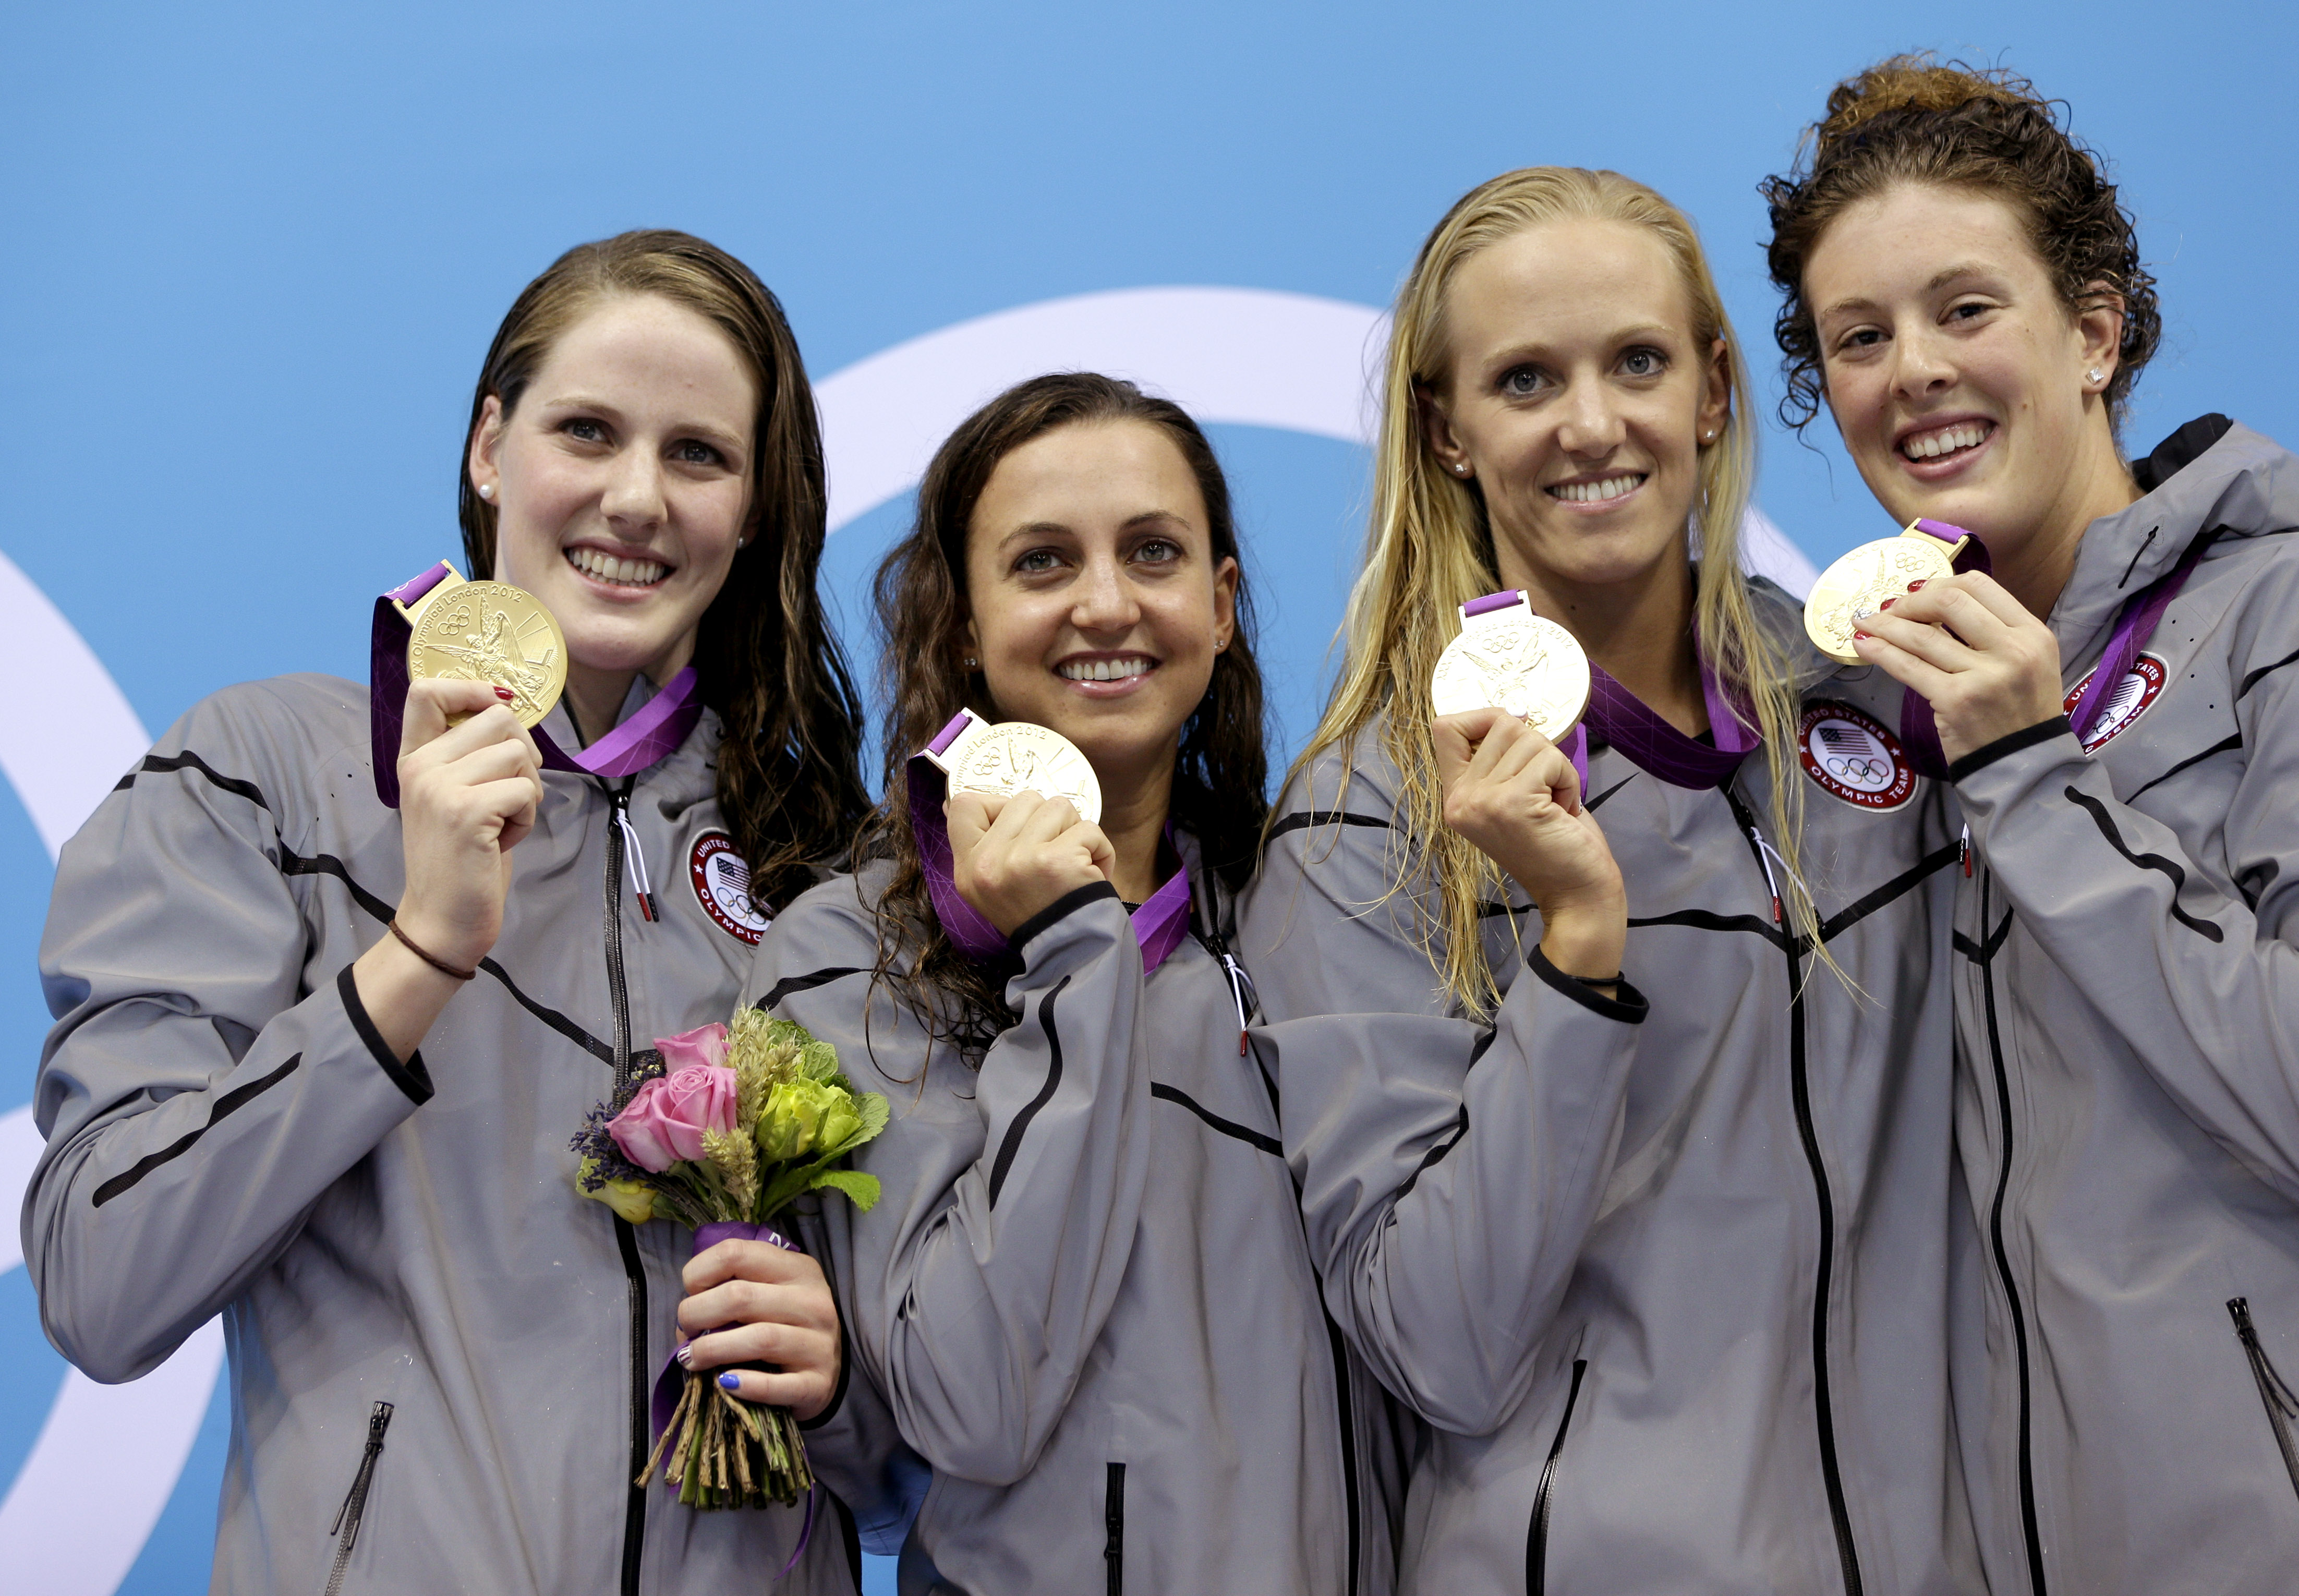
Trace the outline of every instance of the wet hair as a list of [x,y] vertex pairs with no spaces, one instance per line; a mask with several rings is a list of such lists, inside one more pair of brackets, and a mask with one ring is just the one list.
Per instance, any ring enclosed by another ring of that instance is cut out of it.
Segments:
[[[1430,233],[1399,292],[1391,321],[1366,552],[1344,622],[1347,660],[1320,723],[1294,768],[1297,773],[1376,724],[1399,775],[1392,891],[1415,895],[1416,930],[1443,990],[1469,1014],[1490,1014],[1499,996],[1484,948],[1482,909],[1502,888],[1499,868],[1445,823],[1433,738],[1431,681],[1438,656],[1454,633],[1458,605],[1500,586],[1494,536],[1481,488],[1443,469],[1428,445],[1420,407],[1451,383],[1452,352],[1447,320],[1450,287],[1471,256],[1539,225],[1598,220],[1634,227],[1659,242],[1685,295],[1692,346],[1703,358],[1721,339],[1728,369],[1729,408],[1720,436],[1701,447],[1691,528],[1701,553],[1695,585],[1694,632],[1711,669],[1753,709],[1772,776],[1771,820],[1783,856],[1797,860],[1804,787],[1796,765],[1799,702],[1787,657],[1756,617],[1740,567],[1739,536],[1755,466],[1747,370],[1695,229],[1683,212],[1647,186],[1613,171],[1543,166],[1501,174],[1465,195]],[[1793,868],[1786,903],[1794,928],[1811,936],[1817,919]]]
[[1825,116],[1808,129],[1796,169],[1760,184],[1771,216],[1770,274],[1785,299],[1774,324],[1787,381],[1780,416],[1799,431],[1818,414],[1825,397],[1824,362],[1803,284],[1805,266],[1829,226],[1849,207],[1903,184],[1931,184],[1997,198],[2013,208],[2071,315],[2120,295],[2124,315],[2118,366],[2106,391],[2110,417],[2120,425],[2137,376],[2159,346],[2162,326],[2154,278],[2141,263],[2134,224],[2098,154],[2065,130],[2054,103],[2040,99],[2029,80],[2003,69],[1982,70],[1910,54],[1882,61],[1836,86],[1829,95]]
[[[999,462],[1020,446],[1066,426],[1132,421],[1154,427],[1174,445],[1191,472],[1205,504],[1212,561],[1241,558],[1229,492],[1213,447],[1192,419],[1172,402],[1145,395],[1132,383],[1090,372],[1041,376],[1008,389],[963,422],[936,453],[921,483],[914,527],[884,559],[874,581],[884,694],[883,798],[865,828],[861,855],[893,861],[893,877],[876,907],[880,944],[876,977],[973,1061],[1013,1019],[1002,999],[1008,967],[970,960],[949,941],[933,910],[909,816],[908,761],[965,707],[994,715],[982,672],[961,666],[967,618],[967,551],[975,511]],[[1181,727],[1171,806],[1172,823],[1195,838],[1202,864],[1236,891],[1249,877],[1266,807],[1264,689],[1253,650],[1253,606],[1241,569],[1232,640],[1216,657],[1207,694]]]
[[502,321],[477,378],[458,488],[465,553],[475,578],[493,574],[498,511],[477,493],[468,473],[469,447],[492,396],[508,420],[560,337],[604,300],[655,295],[700,314],[724,333],[752,378],[759,400],[753,436],[750,537],[699,623],[694,661],[702,701],[721,718],[723,738],[716,761],[716,798],[735,844],[751,866],[751,892],[764,905],[783,905],[815,882],[815,865],[844,858],[868,800],[859,774],[862,708],[816,590],[827,515],[825,468],[816,403],[794,338],[777,299],[744,264],[710,244],[680,231],[639,229],[570,249],[524,289]]

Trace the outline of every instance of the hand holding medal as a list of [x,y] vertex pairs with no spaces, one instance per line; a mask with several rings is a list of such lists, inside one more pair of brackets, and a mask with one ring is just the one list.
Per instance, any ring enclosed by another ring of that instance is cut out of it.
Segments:
[[1019,720],[994,723],[964,710],[921,752],[948,777],[946,810],[954,884],[967,903],[1007,935],[1068,893],[1107,879],[1115,856],[1100,826],[1100,791],[1092,766],[1073,743],[1048,728]]
[[1571,975],[1610,978],[1618,972],[1625,937],[1625,889],[1601,830],[1581,802],[1581,775],[1559,744],[1587,707],[1592,674],[1585,653],[1567,629],[1532,613],[1525,593],[1507,590],[1462,605],[1463,629],[1440,656],[1432,678],[1433,736],[1446,823],[1516,880],[1542,914],[1542,950],[1556,968]]

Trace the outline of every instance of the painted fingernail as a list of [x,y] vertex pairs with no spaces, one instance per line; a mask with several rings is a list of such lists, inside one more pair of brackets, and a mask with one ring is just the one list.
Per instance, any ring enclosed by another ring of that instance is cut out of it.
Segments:
[[1908,591],[1912,593],[1921,590],[1925,585],[1927,579],[1920,578],[1911,582],[1908,586]]
[[679,1346],[674,1353],[675,1359],[683,1367],[690,1367],[693,1354],[693,1342]]
[[1879,610],[1888,610],[1896,602],[1896,598],[1883,600]]
[[498,686],[494,689],[498,698],[504,702],[513,702],[516,694],[510,690]]
[[1869,639],[1870,634],[1861,631],[1855,631],[1852,635],[1855,641]]
[[722,1389],[731,1391],[737,1390],[740,1385],[740,1376],[735,1371],[723,1372],[718,1377],[718,1383]]

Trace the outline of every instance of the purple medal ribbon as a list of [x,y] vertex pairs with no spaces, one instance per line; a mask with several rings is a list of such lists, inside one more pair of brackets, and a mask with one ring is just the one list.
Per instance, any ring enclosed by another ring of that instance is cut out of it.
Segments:
[[[1934,715],[1928,698],[1912,689],[1904,689],[1900,721],[1900,736],[1913,768],[1921,774],[1938,780],[1946,776],[1946,762],[1939,744]],[[1913,524],[1916,529],[1947,544],[1963,541],[1963,547],[1952,561],[1952,570],[1959,575],[1966,570],[1989,571],[1992,562],[1985,544],[1978,536],[1951,524],[1921,518]]]
[[[637,711],[577,754],[567,754],[540,726],[531,731],[545,769],[610,777],[633,776],[676,752],[699,721],[702,709],[696,674],[690,666],[677,673]],[[399,807],[396,769],[409,680],[406,656],[410,628],[396,605],[414,603],[450,573],[444,561],[377,599],[371,634],[370,719],[373,772],[378,798],[388,808]]]
[[[696,1256],[720,1242],[730,1239],[763,1242],[787,1251],[802,1252],[803,1249],[768,1226],[734,1222],[713,1222],[695,1230],[691,1252]],[[686,1372],[674,1354],[665,1364],[653,1388],[651,1409],[652,1438],[658,1442],[676,1414]],[[816,1494],[809,1489],[800,1540],[777,1578],[785,1577],[795,1566],[809,1541],[816,1509]]]
[[[1700,661],[1701,678],[1713,742],[1704,743],[1681,732],[1649,708],[1603,669],[1590,662],[1590,701],[1583,716],[1560,744],[1579,775],[1584,799],[1588,789],[1587,746],[1589,726],[1639,768],[1672,785],[1694,789],[1721,787],[1761,741],[1750,717],[1732,702],[1704,658]],[[1470,601],[1460,608],[1464,620],[1522,602],[1517,590],[1506,590]]]
[[[922,752],[909,761],[908,779],[911,821],[930,897],[944,933],[962,953],[974,960],[988,959],[1010,952],[1007,937],[968,903],[954,885],[952,855],[934,778],[943,774]],[[1185,864],[1132,913],[1131,919],[1142,954],[1144,975],[1153,972],[1178,946],[1186,932],[1190,902],[1189,874]],[[963,728],[969,717],[962,713],[940,732],[928,749],[939,753]]]
[[2121,611],[2106,649],[2069,717],[2071,729],[2079,742],[2087,737],[2169,608],[2202,559],[2212,539],[2204,536],[2195,540],[2170,572],[2128,600]]

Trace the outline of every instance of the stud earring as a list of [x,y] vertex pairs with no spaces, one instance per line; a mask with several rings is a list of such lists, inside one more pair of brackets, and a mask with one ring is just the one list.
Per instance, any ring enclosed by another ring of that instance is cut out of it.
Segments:
[[1456,473],[1465,478],[1469,474],[1470,467],[1466,462],[1457,462],[1454,467]]
[[971,670],[978,669],[978,661],[975,656],[969,655],[965,657],[964,665],[967,669]]
[[494,495],[494,490],[492,484],[480,484],[476,486],[477,494],[483,500],[492,503]]
[[2104,374],[2098,367],[2093,367],[2087,374],[2087,381],[2096,387],[2104,382]]

